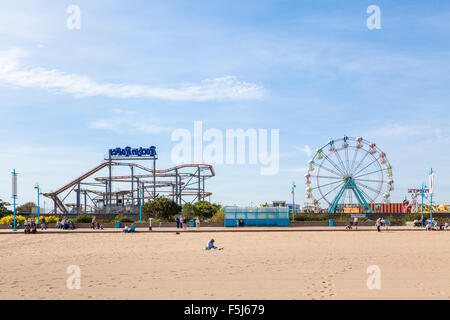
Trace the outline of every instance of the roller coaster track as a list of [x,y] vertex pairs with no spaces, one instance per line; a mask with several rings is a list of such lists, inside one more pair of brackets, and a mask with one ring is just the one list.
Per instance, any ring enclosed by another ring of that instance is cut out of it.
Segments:
[[[43,195],[53,200],[57,208],[64,213],[68,213],[67,206],[63,203],[66,197],[61,200],[59,196],[64,192],[72,188],[70,192],[74,191],[78,191],[77,185],[104,168],[115,166],[125,166],[138,168],[149,173],[148,174],[126,175],[122,176],[100,177],[95,177],[94,180],[101,183],[107,183],[109,180],[117,182],[130,182],[134,179],[147,183],[155,183],[156,188],[180,186],[178,195],[184,195],[193,196],[195,195],[209,196],[213,193],[198,190],[197,192],[185,187],[181,188],[181,186],[189,183],[192,178],[200,177],[204,180],[215,176],[214,168],[208,164],[186,164],[180,165],[166,169],[153,170],[137,163],[110,161],[106,161],[92,169],[53,192],[45,193]],[[156,181],[142,180],[146,178],[158,178],[171,178],[178,179],[178,182],[168,181]],[[103,196],[107,192],[92,190],[84,190],[80,189],[81,192],[87,192],[96,194],[98,196]],[[170,196],[177,196],[173,192],[161,190],[157,192],[166,193]],[[122,190],[117,193],[131,193],[131,190]],[[190,168],[195,168],[197,172],[186,172]],[[181,180],[189,179],[186,183]],[[143,198],[152,198],[146,196]]]

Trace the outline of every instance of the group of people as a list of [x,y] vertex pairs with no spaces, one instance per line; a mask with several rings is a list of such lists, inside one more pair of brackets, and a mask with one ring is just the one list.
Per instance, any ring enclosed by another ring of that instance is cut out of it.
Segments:
[[448,222],[445,222],[445,224],[437,224],[434,220],[433,222],[429,221],[427,222],[425,229],[427,231],[433,231],[444,230],[448,230]]
[[[17,221],[16,225],[16,229],[19,229],[23,227],[25,233],[36,233],[39,222],[39,220],[37,224],[36,223],[34,218],[29,218],[24,221],[23,226],[20,221]],[[46,230],[47,228],[45,217],[42,217],[41,222],[41,230]],[[13,229],[14,228],[14,224],[12,221],[7,228]]]
[[434,219],[433,221],[427,220],[424,218],[420,219],[415,219],[413,223],[414,227],[424,227],[426,231],[430,231],[435,230],[435,231],[440,230],[448,230],[448,222],[446,222],[443,224],[438,224]]
[[[389,228],[390,224],[390,222],[386,220],[382,217],[381,217],[377,219],[375,225],[377,229],[378,232],[380,232],[382,226],[385,226],[386,232]],[[358,221],[358,217],[355,217],[352,222],[351,220],[348,225],[347,224],[346,229],[353,229],[354,226],[357,231]]]
[[37,226],[35,220],[31,218],[27,219],[26,219],[24,223],[24,232],[25,234],[30,233],[36,233],[37,231]]
[[63,218],[58,220],[56,224],[55,228],[65,230],[73,230],[76,228],[74,222],[69,220],[68,218],[64,216]]
[[101,230],[103,229],[103,225],[99,223],[96,219],[96,216],[94,216],[91,221],[91,228],[95,230],[96,229]]
[[352,229],[354,225],[356,230],[357,230],[358,222],[358,217],[355,217],[353,221],[350,221],[348,225],[347,224],[346,229]]
[[[187,228],[187,218],[182,216],[176,216],[176,226],[178,230],[180,228],[186,230]],[[198,217],[197,217],[195,221],[196,228],[199,229],[200,227],[200,221]]]
[[376,222],[377,231],[380,232],[382,226],[385,226],[385,230],[388,231],[390,224],[390,222],[386,220],[382,217],[381,217],[377,219]]
[[130,225],[132,226],[125,225],[124,230],[123,228],[122,232],[130,233],[128,232],[135,232],[135,227],[134,223],[132,224]]

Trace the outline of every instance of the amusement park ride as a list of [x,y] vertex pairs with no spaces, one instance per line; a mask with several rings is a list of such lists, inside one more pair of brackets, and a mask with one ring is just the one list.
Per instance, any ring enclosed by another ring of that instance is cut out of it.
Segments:
[[385,203],[390,203],[390,192],[394,190],[394,182],[392,178],[392,168],[385,153],[378,148],[376,144],[359,137],[355,138],[344,136],[343,138],[332,140],[322,147],[317,149],[315,155],[309,162],[309,169],[305,175],[306,193],[306,198],[312,200],[313,206],[318,210],[326,205],[329,213],[334,213],[344,207],[352,208],[359,207],[363,213],[373,213],[373,208],[377,199],[382,195]]
[[[184,164],[167,169],[157,170],[156,165],[157,156],[155,147],[135,149],[128,147],[123,149],[119,148],[109,150],[109,156],[101,164],[53,192],[42,194],[54,201],[54,213],[70,214],[93,213],[97,214],[106,213],[137,213],[140,203],[145,199],[154,199],[162,194],[173,199],[178,204],[203,200],[213,193],[205,191],[205,180],[216,176],[213,167],[207,164]],[[153,169],[129,160],[149,160],[153,162]],[[129,169],[128,173],[117,175],[112,174],[113,167],[123,171]],[[103,169],[108,170],[108,175],[93,176]],[[68,203],[69,199],[73,199],[75,195],[75,202]],[[113,181],[116,186],[116,191],[113,191]],[[123,189],[117,188],[124,185],[128,185]]]

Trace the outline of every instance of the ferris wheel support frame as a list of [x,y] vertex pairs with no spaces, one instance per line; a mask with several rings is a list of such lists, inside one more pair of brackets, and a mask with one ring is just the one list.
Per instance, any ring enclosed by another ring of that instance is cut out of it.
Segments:
[[328,213],[334,213],[338,204],[342,197],[345,191],[345,190],[350,189],[352,190],[361,207],[363,212],[366,213],[368,212],[373,213],[373,211],[367,202],[357,186],[354,182],[352,178],[350,177],[340,191],[329,208]]

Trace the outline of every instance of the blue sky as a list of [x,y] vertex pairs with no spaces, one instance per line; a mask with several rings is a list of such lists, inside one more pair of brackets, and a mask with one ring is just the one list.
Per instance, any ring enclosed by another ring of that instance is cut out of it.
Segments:
[[[259,165],[215,165],[217,177],[209,181],[208,189],[213,192],[212,201],[228,204],[250,205],[273,200],[290,200],[290,184],[297,181],[296,202],[305,204],[303,178],[310,154],[306,152],[344,135],[361,136],[374,142],[386,152],[393,167],[396,189],[392,195],[394,201],[403,201],[408,188],[418,187],[426,178],[430,166],[436,171],[436,201],[450,203],[450,176],[448,165],[450,157],[449,121],[450,75],[450,3],[443,1],[104,1],[17,1],[0,3],[0,113],[1,119],[0,198],[10,200],[10,173],[14,167],[19,173],[19,203],[35,200],[34,184],[38,181],[44,191],[51,191],[98,164],[110,147],[157,145],[160,158],[158,168],[172,166],[170,153],[175,144],[170,138],[173,130],[180,128],[193,129],[194,120],[203,120],[203,127],[222,130],[239,128],[280,129],[280,169],[277,175],[261,176]],[[367,6],[377,4],[381,10],[381,30],[369,30],[366,26]],[[81,30],[70,30],[66,27],[67,7],[73,4],[81,8]]]

